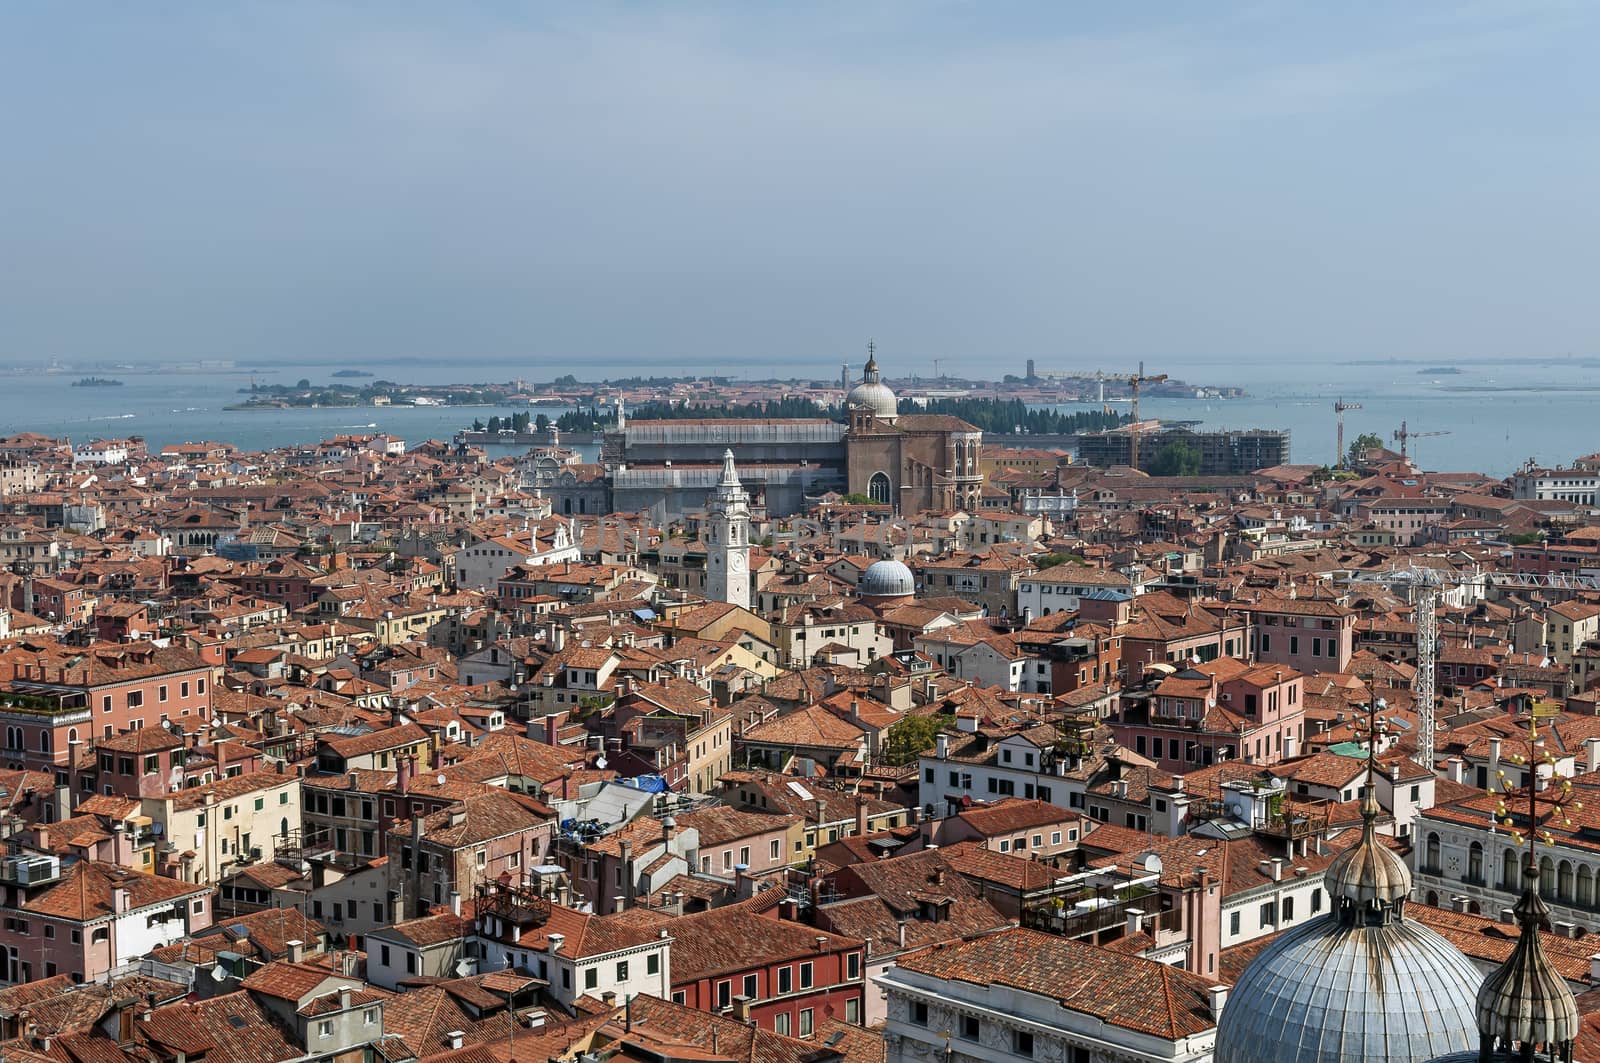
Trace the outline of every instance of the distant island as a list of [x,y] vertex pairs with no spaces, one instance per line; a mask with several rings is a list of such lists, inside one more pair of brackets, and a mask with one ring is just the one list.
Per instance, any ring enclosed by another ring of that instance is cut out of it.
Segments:
[[1460,369],[1452,367],[1432,367],[1418,370],[1418,375],[1436,376],[1437,375],[1460,375],[1462,371]]
[[72,382],[71,387],[115,387],[124,386],[124,382],[120,380],[91,376]]
[[374,374],[364,371],[352,369],[345,369],[336,371],[331,374],[334,378],[365,378],[372,377]]

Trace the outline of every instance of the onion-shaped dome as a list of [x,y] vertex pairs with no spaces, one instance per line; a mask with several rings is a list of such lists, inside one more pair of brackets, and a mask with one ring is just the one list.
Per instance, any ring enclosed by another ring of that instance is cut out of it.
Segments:
[[1325,883],[1335,909],[1343,902],[1363,909],[1400,904],[1410,895],[1412,884],[1409,869],[1395,852],[1377,841],[1373,825],[1381,811],[1371,787],[1366,786],[1363,793],[1362,813],[1364,819],[1363,834],[1360,842],[1338,855],[1326,870]]
[[846,400],[847,408],[867,406],[877,418],[892,422],[897,416],[897,400],[893,391],[879,381],[879,371],[875,358],[870,356],[865,366],[863,380],[848,393]]
[[870,565],[858,581],[858,592],[861,597],[883,598],[915,596],[915,578],[908,566],[898,560],[879,560]]
[[1538,929],[1548,916],[1548,909],[1537,894],[1538,864],[1531,859],[1525,871],[1524,891],[1514,910],[1522,929],[1516,948],[1503,964],[1485,980],[1476,997],[1477,1024],[1484,1041],[1510,1051],[1513,1046],[1543,1045],[1553,1058],[1571,1059],[1572,1047],[1579,1029],[1579,1016],[1575,998],[1562,975],[1554,969],[1542,948]]

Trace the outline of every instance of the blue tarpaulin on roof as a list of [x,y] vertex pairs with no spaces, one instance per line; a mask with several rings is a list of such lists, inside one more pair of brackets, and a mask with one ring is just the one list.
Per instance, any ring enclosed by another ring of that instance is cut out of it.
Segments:
[[626,784],[647,793],[659,794],[667,792],[669,788],[663,776],[656,774],[646,774],[622,781]]

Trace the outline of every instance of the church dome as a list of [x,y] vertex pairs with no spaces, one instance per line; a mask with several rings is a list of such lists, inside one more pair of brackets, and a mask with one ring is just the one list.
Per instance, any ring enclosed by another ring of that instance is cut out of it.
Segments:
[[858,591],[861,597],[881,598],[908,597],[915,595],[915,578],[908,566],[897,560],[879,560],[870,565],[863,574],[858,584]]
[[897,400],[893,391],[879,381],[879,372],[875,357],[869,354],[869,358],[864,368],[863,380],[850,391],[846,398],[846,408],[869,407],[877,418],[891,422],[897,417]]
[[1288,931],[1252,962],[1231,990],[1217,1026],[1216,1063],[1335,1063],[1378,1060],[1418,1063],[1474,1048],[1479,1042],[1474,1000],[1483,976],[1463,954],[1437,934],[1412,920],[1382,925],[1341,925],[1336,915],[1328,915]]

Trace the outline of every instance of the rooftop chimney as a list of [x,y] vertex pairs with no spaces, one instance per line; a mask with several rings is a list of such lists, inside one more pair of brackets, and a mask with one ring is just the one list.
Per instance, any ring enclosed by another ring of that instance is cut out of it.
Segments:
[[1214,1021],[1219,1020],[1227,999],[1229,990],[1227,986],[1218,985],[1208,988],[1208,997],[1210,1014]]
[[550,933],[547,937],[547,950],[550,955],[558,955],[561,951],[565,939],[565,935],[561,933]]
[[286,959],[291,963],[299,963],[303,958],[304,948],[304,944],[301,940],[295,939],[285,941],[286,955]]

